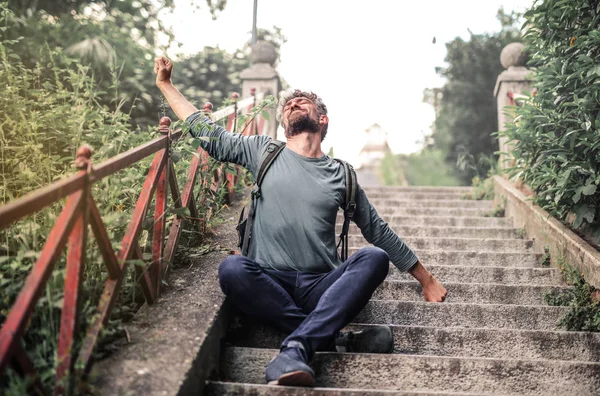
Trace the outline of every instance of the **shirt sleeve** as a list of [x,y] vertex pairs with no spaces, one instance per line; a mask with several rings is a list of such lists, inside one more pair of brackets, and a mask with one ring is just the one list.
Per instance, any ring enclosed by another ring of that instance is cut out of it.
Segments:
[[368,199],[363,189],[358,185],[356,200],[357,207],[354,217],[354,221],[360,229],[362,234],[368,242],[386,251],[389,256],[391,261],[400,271],[405,272],[411,269],[417,263],[418,259],[414,253],[405,243],[389,226],[379,215]]
[[271,139],[269,136],[264,135],[244,136],[240,134],[235,134],[216,124],[200,111],[191,115],[186,119],[183,130],[185,134],[188,130],[193,136],[201,140],[200,144],[203,149],[207,151],[209,155],[219,161],[235,163],[242,166],[255,174],[261,154]]

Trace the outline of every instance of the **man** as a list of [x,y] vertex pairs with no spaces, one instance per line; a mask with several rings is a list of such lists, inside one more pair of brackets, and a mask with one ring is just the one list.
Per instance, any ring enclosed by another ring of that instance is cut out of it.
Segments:
[[[387,276],[390,259],[400,271],[409,271],[422,285],[426,301],[443,302],[447,291],[425,268],[414,254],[378,215],[361,188],[357,190],[355,220],[366,240],[378,247],[365,247],[342,263],[337,255],[335,225],[337,213],[345,198],[345,174],[341,165],[323,153],[321,143],[327,132],[329,122],[326,106],[316,94],[297,90],[281,98],[277,112],[287,138],[287,144],[268,170],[261,187],[261,196],[257,204],[248,256],[231,255],[219,266],[219,282],[224,293],[244,313],[254,318],[272,323],[288,335],[282,344],[279,355],[266,366],[266,381],[271,384],[298,386],[314,386],[314,373],[308,364],[315,351],[331,349],[333,345],[355,352],[392,352],[393,342],[389,327],[376,327],[369,331],[353,334],[339,333],[366,305],[372,294]],[[215,125],[184,98],[171,82],[173,64],[165,57],[155,58],[156,82],[176,115],[190,126],[192,134],[209,138],[202,141],[203,148],[215,159],[240,164],[254,174],[261,156],[270,140],[267,136],[243,136],[231,133]]]

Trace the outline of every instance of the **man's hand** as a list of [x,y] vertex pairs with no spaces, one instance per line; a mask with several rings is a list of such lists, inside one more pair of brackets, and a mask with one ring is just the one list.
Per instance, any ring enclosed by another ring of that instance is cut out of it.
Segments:
[[444,302],[447,295],[447,291],[443,285],[418,261],[410,271],[410,274],[418,280],[422,286],[425,300],[429,302]]
[[171,76],[173,67],[173,63],[165,57],[157,57],[154,61],[154,70],[156,74],[156,85],[159,86],[166,83],[171,83]]
[[423,286],[423,291],[425,300],[429,302],[444,302],[446,298],[447,294],[447,290],[445,288],[436,278],[432,276],[430,282],[421,286]]

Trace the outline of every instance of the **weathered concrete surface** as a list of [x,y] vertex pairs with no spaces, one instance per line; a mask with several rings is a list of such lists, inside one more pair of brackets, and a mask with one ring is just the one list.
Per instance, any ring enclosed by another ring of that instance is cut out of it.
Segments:
[[[445,216],[415,215],[408,215],[404,216],[396,215],[388,215],[379,213],[384,221],[393,227],[398,226],[429,226],[452,227],[504,227],[513,228],[512,220],[499,217],[467,217]],[[343,222],[343,217],[341,211],[337,218],[338,223]]]
[[236,246],[237,238],[232,222],[236,220],[239,204],[224,213],[227,222],[217,228],[212,245],[214,251],[174,269],[169,276],[169,286],[156,304],[140,310],[133,321],[126,326],[130,341],[110,357],[95,364],[91,377],[101,395],[169,395],[199,393],[211,372],[217,369],[221,337],[226,329],[228,311],[223,305],[224,297],[218,285],[217,273],[218,265]]
[[[544,359],[600,362],[600,334],[584,332],[550,331],[508,329],[452,328],[441,328],[421,326],[390,325],[394,336],[394,353],[417,355],[480,357],[510,359]],[[235,346],[274,349],[278,349],[286,335],[268,325],[254,322],[246,318],[235,317],[235,322],[240,323],[227,334],[227,343]],[[342,331],[361,331],[373,326],[368,324],[351,324]]]
[[359,315],[354,319],[354,323],[389,324],[446,327],[485,328],[535,330],[557,330],[556,322],[566,311],[567,307],[542,306],[479,304],[446,303],[440,304],[421,302],[390,301],[382,300],[371,300]]
[[[402,238],[409,237],[464,238],[510,239],[523,239],[518,229],[506,227],[468,227],[416,226],[408,226],[394,225],[389,227]],[[349,229],[349,236],[361,236],[360,229],[353,223]],[[336,229],[336,233],[340,234],[342,226],[340,224]]]
[[[526,240],[488,239],[464,238],[446,238],[424,237],[413,237],[409,236],[401,239],[413,250],[435,250],[458,251],[479,251],[513,253],[530,253],[539,252],[534,247],[534,240]],[[369,246],[370,244],[361,236],[352,235],[348,237],[349,246],[353,248],[358,247]]]
[[433,192],[401,192],[389,191],[384,189],[376,190],[364,189],[370,201],[371,200],[380,199],[425,200],[430,200],[439,199],[448,200],[452,199],[459,200],[465,200],[471,202],[474,200],[468,198],[468,193],[462,192],[449,192],[445,193]]
[[[523,285],[530,284],[552,286],[562,285],[564,283],[560,271],[555,268],[538,268],[504,267],[466,266],[440,265],[427,265],[428,270],[434,274],[437,279],[444,283],[462,282],[465,283],[498,283],[512,285]],[[415,280],[410,274],[400,272],[392,264],[389,271],[387,280]]]
[[208,385],[206,396],[214,396],[227,395],[240,396],[244,395],[249,396],[261,396],[265,395],[272,396],[350,396],[373,395],[417,396],[461,396],[474,395],[463,393],[429,392],[422,392],[394,391],[370,389],[357,389],[327,388],[319,387],[311,388],[289,387],[251,384],[241,384],[222,382],[213,382]]
[[468,200],[446,199],[429,199],[415,200],[396,198],[376,198],[368,200],[376,207],[381,207],[388,206],[413,208],[411,207],[428,208],[476,208],[490,211],[494,208],[492,200]]
[[[547,294],[563,293],[571,289],[570,287],[530,285],[512,285],[488,283],[461,283],[445,282],[444,285],[448,291],[446,302],[451,303],[494,304],[527,305],[546,305],[543,297]],[[372,297],[373,299],[386,300],[419,301],[423,301],[423,289],[417,281],[386,281],[376,290]]]
[[409,216],[444,216],[467,217],[473,217],[491,215],[492,209],[474,208],[438,208],[416,207],[384,207],[377,212],[384,215]]
[[537,240],[540,246],[549,246],[552,262],[556,265],[556,259],[564,255],[567,263],[582,271],[587,282],[600,289],[600,252],[586,242],[538,206],[534,206],[527,198],[508,181],[499,176],[495,176],[495,201],[500,202],[506,201],[505,215],[513,220],[515,226],[525,228],[528,236]]
[[[337,353],[324,353],[317,353],[312,362],[316,375],[316,386],[413,391],[462,392],[509,395],[585,395],[594,394],[600,387],[600,364],[580,362],[558,361],[439,357],[402,355],[398,354],[388,355]],[[223,356],[222,369],[224,380],[228,381],[264,384],[264,366],[277,354],[276,350],[231,347],[226,349]]]
[[332,388],[325,388],[319,387],[311,388],[289,387],[251,384],[242,384],[222,382],[211,382],[207,387],[207,391],[206,396],[219,396],[223,395],[240,396],[244,395],[249,396],[261,396],[265,395],[272,396],[350,396],[373,395],[417,396],[455,396],[468,395],[461,393],[429,392],[417,392],[391,391],[371,389],[354,389]]
[[[516,267],[540,267],[542,254],[538,253],[515,253],[493,252],[469,251],[428,250],[415,249],[409,245],[424,265],[472,266]],[[359,248],[350,246],[349,249],[349,254],[355,253]]]
[[473,191],[473,187],[451,187],[417,186],[386,186],[382,187],[365,187],[364,189],[367,194],[374,193],[386,193],[390,194],[405,193],[409,193],[430,194],[430,193],[447,195],[445,194],[467,194]]

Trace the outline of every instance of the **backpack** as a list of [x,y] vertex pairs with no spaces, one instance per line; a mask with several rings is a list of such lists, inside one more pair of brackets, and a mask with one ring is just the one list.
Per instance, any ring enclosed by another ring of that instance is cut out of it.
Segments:
[[[241,254],[245,256],[248,254],[249,244],[252,237],[251,233],[253,221],[255,213],[256,204],[261,195],[261,185],[267,171],[273,162],[285,147],[285,143],[280,141],[272,140],[267,146],[261,157],[251,193],[251,202],[245,207],[241,211],[236,229],[238,233],[238,246],[241,250]],[[354,170],[351,165],[344,161],[339,159],[334,159],[343,166],[345,172],[346,186],[346,193],[344,206],[344,220],[337,247],[339,250],[341,244],[340,257],[343,262],[348,258],[348,231],[350,222],[353,218],[356,207],[355,199],[357,187],[356,175]],[[248,216],[244,216],[246,211]]]

